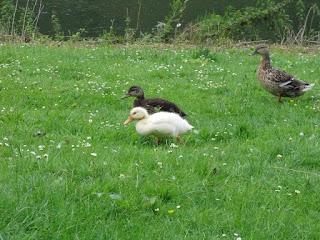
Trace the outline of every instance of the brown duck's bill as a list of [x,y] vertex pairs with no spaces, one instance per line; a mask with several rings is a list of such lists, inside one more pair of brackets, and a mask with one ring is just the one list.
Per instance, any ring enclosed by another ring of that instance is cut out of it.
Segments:
[[125,125],[133,121],[134,120],[130,115],[128,118],[124,123]]

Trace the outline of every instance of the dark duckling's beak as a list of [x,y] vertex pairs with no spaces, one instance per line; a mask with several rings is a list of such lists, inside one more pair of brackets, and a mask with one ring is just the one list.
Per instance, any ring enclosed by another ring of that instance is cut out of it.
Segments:
[[131,96],[129,93],[127,93],[120,98],[122,99],[127,98]]
[[249,56],[253,56],[257,54],[258,54],[257,50],[256,50],[249,55]]

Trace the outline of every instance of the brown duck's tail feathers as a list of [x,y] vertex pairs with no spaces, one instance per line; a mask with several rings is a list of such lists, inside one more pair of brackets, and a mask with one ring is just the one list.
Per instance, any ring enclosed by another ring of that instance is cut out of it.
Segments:
[[284,87],[284,88],[292,85],[292,80],[290,80],[281,84],[279,84],[280,87]]
[[316,84],[310,84],[305,81],[292,77],[290,80],[283,83],[279,84],[279,87],[284,89],[291,90],[300,90],[298,91],[306,92],[312,89],[312,87]]
[[312,89],[315,84],[306,84],[304,89],[301,91],[306,92]]

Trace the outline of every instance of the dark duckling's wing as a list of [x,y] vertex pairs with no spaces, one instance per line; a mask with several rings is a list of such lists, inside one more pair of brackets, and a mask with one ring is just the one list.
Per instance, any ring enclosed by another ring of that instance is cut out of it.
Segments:
[[137,97],[136,98],[133,103],[133,108],[136,107],[141,107],[145,108],[148,112],[150,114],[152,114],[156,112],[161,111],[173,112],[178,114],[183,118],[187,118],[188,116],[175,104],[167,100],[159,98],[145,98],[143,89],[139,86],[131,86],[126,94],[122,96],[122,98],[135,97]]
[[158,98],[147,98],[149,99],[145,99],[141,102],[141,106],[146,108],[147,110],[150,114],[154,113],[158,111],[162,111],[171,112],[179,114],[182,118],[186,118],[189,116],[186,114],[175,104],[174,103],[164,99]]

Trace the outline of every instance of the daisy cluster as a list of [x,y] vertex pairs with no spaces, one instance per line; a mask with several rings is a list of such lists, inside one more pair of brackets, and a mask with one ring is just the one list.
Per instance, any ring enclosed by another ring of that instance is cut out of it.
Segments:
[[[242,239],[239,235],[238,233],[233,233],[233,238],[234,236],[236,240],[241,240]],[[228,237],[228,235],[224,233],[223,232],[222,237]]]
[[295,194],[296,195],[300,194],[301,192],[301,191],[297,189],[289,191],[287,187],[284,188],[280,185],[278,185],[276,189],[274,191],[279,193],[281,192],[285,192],[286,195],[291,196]]
[[4,137],[2,141],[0,141],[0,147],[10,147],[9,140],[7,137]]
[[20,149],[21,152],[26,152],[30,154],[30,155],[35,157],[37,159],[47,159],[49,158],[49,154],[46,151],[46,146],[44,145],[40,145],[36,148],[38,149],[30,150],[27,145],[23,145],[23,148]]

